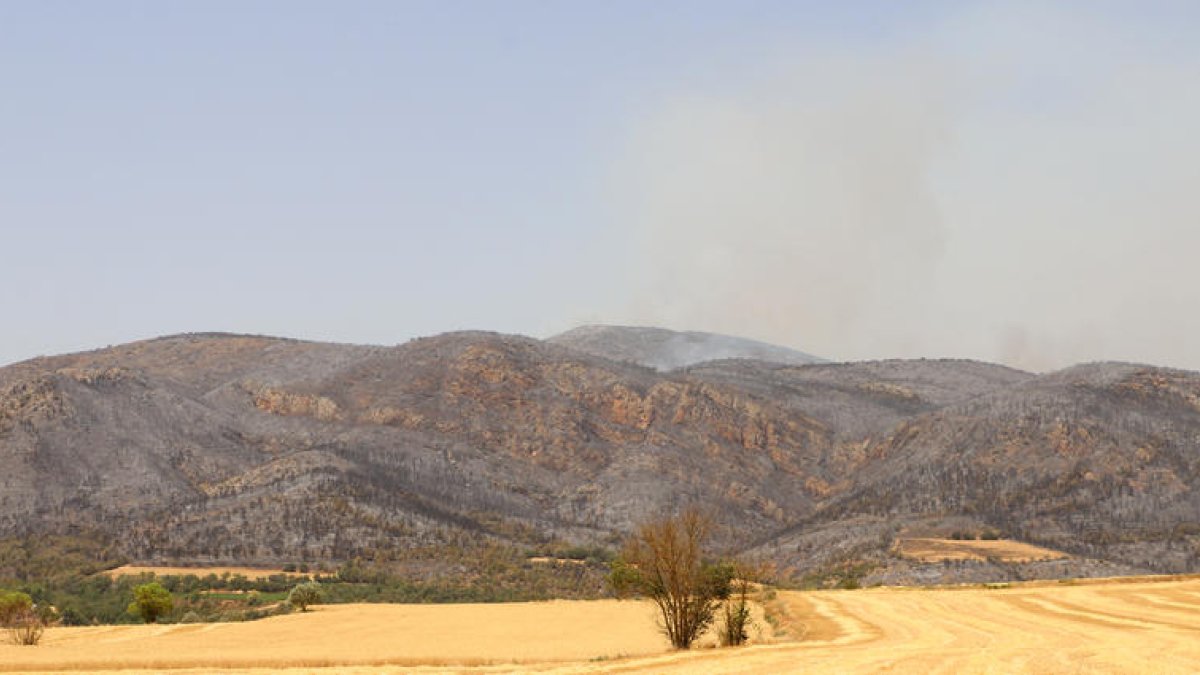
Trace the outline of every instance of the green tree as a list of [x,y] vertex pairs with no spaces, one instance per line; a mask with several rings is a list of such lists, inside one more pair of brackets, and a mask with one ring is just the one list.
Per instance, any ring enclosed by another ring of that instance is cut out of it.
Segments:
[[749,630],[753,625],[750,608],[750,597],[756,586],[766,578],[769,572],[769,566],[762,562],[751,563],[744,560],[732,562],[733,578],[730,585],[730,594],[723,607],[723,619],[719,633],[720,642],[724,646],[737,646],[745,644],[749,638]]
[[704,554],[713,530],[712,520],[698,509],[690,508],[679,514],[643,523],[625,543],[618,559],[612,565],[609,583],[618,596],[639,595],[650,598],[659,608],[664,632],[672,645],[679,649],[687,649],[712,622],[718,609],[729,594],[733,570],[732,565],[711,563]]
[[14,644],[28,646],[33,646],[39,643],[46,626],[54,621],[54,612],[48,607],[33,606],[21,612],[9,625],[10,636]]
[[156,581],[134,587],[134,601],[130,604],[128,609],[129,613],[136,615],[142,618],[145,623],[154,623],[161,617],[171,612],[173,608],[173,601],[170,592]]
[[323,594],[320,585],[314,582],[309,582],[296,585],[289,593],[288,598],[288,602],[303,612],[307,611],[308,606],[312,605],[319,604],[323,601]]
[[18,645],[37,645],[47,625],[54,620],[53,611],[47,606],[40,607],[34,604],[31,597],[26,593],[0,591],[0,626],[8,629],[12,642]]
[[32,598],[27,594],[20,592],[16,592],[0,590],[0,627],[7,628],[13,626],[17,620],[33,608]]

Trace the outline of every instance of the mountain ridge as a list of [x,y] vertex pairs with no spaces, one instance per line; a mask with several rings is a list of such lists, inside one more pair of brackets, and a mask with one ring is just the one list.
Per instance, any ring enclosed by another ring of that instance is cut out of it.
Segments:
[[662,371],[669,371],[707,361],[731,358],[747,358],[799,365],[824,362],[825,360],[797,350],[747,338],[701,331],[677,331],[654,327],[593,324],[577,327],[546,339],[546,341],[614,360],[632,362]]
[[527,546],[554,541],[612,545],[642,517],[698,501],[715,511],[727,546],[755,546],[795,575],[854,556],[886,569],[902,565],[888,553],[906,530],[943,519],[962,519],[1087,558],[1142,571],[1200,570],[1200,373],[1135,364],[1096,363],[1040,375],[982,362],[954,359],[795,364],[746,359],[706,361],[665,372],[593,354],[556,341],[475,331],[420,338],[395,346],[359,346],[223,333],[179,334],[86,352],[34,359],[0,368],[0,456],[9,470],[0,480],[0,537],[83,530],[100,532],[136,559],[238,561],[343,560],[362,555],[404,556],[450,544]]

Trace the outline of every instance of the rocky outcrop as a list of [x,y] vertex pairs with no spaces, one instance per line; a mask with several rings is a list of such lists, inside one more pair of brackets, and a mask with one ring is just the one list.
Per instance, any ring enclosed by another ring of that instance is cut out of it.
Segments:
[[70,409],[52,375],[44,375],[27,380],[17,381],[0,392],[0,432],[10,431],[19,424],[31,428],[50,419],[70,415]]
[[339,419],[339,407],[333,400],[323,396],[291,393],[280,389],[260,386],[252,389],[253,404],[259,410],[276,415],[309,417],[321,421],[331,421]]

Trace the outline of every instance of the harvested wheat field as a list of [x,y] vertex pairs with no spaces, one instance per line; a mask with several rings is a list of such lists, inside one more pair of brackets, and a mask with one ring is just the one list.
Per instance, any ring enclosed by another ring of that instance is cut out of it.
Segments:
[[897,551],[901,556],[925,562],[940,562],[946,560],[980,561],[994,558],[1003,562],[1020,563],[1041,560],[1054,560],[1070,557],[1065,553],[1014,540],[965,540],[922,538],[901,539],[896,546]]
[[376,675],[405,672],[548,673],[567,674],[609,672],[644,673],[1200,673],[1200,579],[1126,579],[1074,584],[1046,583],[1011,588],[879,589],[851,591],[781,592],[772,604],[779,626],[791,634],[780,642],[742,648],[670,653],[655,630],[650,606],[644,603],[605,601],[483,605],[322,607],[320,611],[244,624],[52,629],[40,648],[0,647],[0,667],[7,670],[64,668],[113,673],[124,667],[152,671],[175,666],[192,666],[184,672],[301,673]]
[[244,623],[184,624],[154,626],[114,626],[49,629],[38,648],[0,645],[0,670],[68,670],[89,672],[121,669],[236,668],[370,664],[472,664],[559,661],[660,653],[666,649],[663,639],[656,631],[651,603],[609,600],[457,605],[332,605],[316,607],[311,611]]
[[219,576],[224,574],[244,576],[248,579],[264,579],[273,575],[282,574],[301,576],[307,575],[293,572],[286,572],[281,569],[267,568],[237,567],[194,567],[126,565],[103,572],[110,577],[133,576],[150,573],[160,576],[174,575],[179,576],[194,575],[198,577],[202,577],[212,574]]

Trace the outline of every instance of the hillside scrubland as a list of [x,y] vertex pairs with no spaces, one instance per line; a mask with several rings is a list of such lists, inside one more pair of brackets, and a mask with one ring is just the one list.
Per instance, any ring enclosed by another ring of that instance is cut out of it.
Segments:
[[[577,547],[609,552],[640,518],[695,502],[709,506],[722,525],[719,546],[773,561],[784,580],[827,586],[1200,571],[1200,377],[1198,373],[1130,364],[1091,364],[1042,375],[971,361],[929,360],[799,364],[746,359],[707,361],[664,372],[636,362],[638,332],[606,331],[605,344],[634,360],[613,360],[582,343],[473,332],[419,339],[394,347],[353,346],[224,334],[181,335],[0,367],[0,550],[19,548],[26,559],[55,557],[33,550],[56,535],[86,542],[104,564],[338,567],[356,558],[416,583],[529,586],[549,568],[527,567],[527,559]],[[956,531],[984,532],[1063,553],[1063,560],[930,562],[903,557],[896,544],[907,537],[947,538]],[[38,581],[12,570],[37,567],[0,556],[0,580]],[[599,578],[584,571],[574,582],[585,596]]]

